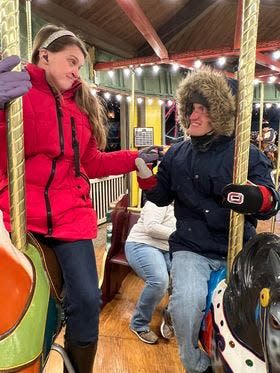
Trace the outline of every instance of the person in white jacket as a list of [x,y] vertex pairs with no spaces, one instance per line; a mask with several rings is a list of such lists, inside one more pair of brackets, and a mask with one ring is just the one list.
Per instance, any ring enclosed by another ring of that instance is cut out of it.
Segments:
[[[156,306],[158,305],[168,289],[169,285],[169,274],[171,263],[170,263],[168,239],[171,234],[176,228],[176,220],[174,216],[174,209],[173,205],[163,207],[159,207],[148,200],[142,209],[139,220],[132,228],[126,242],[125,247],[126,258],[133,269],[145,282],[145,286],[137,303],[136,308],[131,320],[130,329],[138,336],[140,340],[146,343],[153,344],[158,341],[158,336],[150,329],[149,324]],[[163,310],[163,319],[160,330],[163,337],[170,340],[174,333],[168,309]]]

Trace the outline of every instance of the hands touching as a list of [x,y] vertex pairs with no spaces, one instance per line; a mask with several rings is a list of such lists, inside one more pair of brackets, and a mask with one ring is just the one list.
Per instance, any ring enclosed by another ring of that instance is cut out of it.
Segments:
[[154,145],[143,149],[139,151],[138,158],[139,158],[143,159],[145,163],[149,164],[150,163],[154,163],[161,160],[164,154],[162,146],[158,146]]

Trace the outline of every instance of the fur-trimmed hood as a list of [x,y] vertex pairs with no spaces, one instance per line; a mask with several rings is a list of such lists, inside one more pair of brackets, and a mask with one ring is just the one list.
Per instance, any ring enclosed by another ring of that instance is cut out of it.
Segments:
[[235,124],[236,102],[234,95],[233,95],[225,77],[223,74],[206,66],[199,70],[193,71],[188,74],[185,79],[181,82],[177,91],[177,96],[179,119],[181,126],[186,130],[189,126],[189,115],[187,112],[187,107],[194,102],[192,98],[197,95],[203,96],[206,101],[210,119],[215,132],[218,135],[222,135],[229,136],[233,134]]

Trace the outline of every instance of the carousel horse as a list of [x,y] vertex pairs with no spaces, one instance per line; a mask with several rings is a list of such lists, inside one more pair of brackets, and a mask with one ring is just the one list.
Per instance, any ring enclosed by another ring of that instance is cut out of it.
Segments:
[[43,248],[36,239],[30,235],[25,252],[21,252],[13,246],[9,234],[4,226],[2,213],[0,210],[0,306],[1,310],[0,325],[0,372],[11,372],[34,373],[42,372],[54,339],[60,330],[61,326],[61,300],[58,295],[61,289],[58,285],[59,281],[51,279],[50,274],[53,270],[57,272],[57,268],[52,267],[51,272],[47,266]]
[[244,248],[235,258],[228,285],[221,278],[225,276],[225,271],[214,273],[209,282],[209,304],[201,330],[201,343],[211,358],[213,368],[215,372],[237,373],[241,372],[262,373],[280,373],[280,237],[271,233],[261,233],[247,243]]

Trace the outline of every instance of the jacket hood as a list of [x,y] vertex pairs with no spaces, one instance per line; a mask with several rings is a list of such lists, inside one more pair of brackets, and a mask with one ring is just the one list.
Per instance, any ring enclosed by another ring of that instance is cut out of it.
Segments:
[[[221,73],[206,66],[199,70],[190,72],[180,84],[177,91],[177,96],[179,120],[182,127],[186,130],[189,126],[189,116],[188,107],[194,103],[202,103],[201,101],[205,101],[203,105],[207,107],[210,119],[215,133],[219,135],[229,136],[233,134],[235,125],[236,101],[225,76]],[[195,101],[200,98],[200,102]]]

